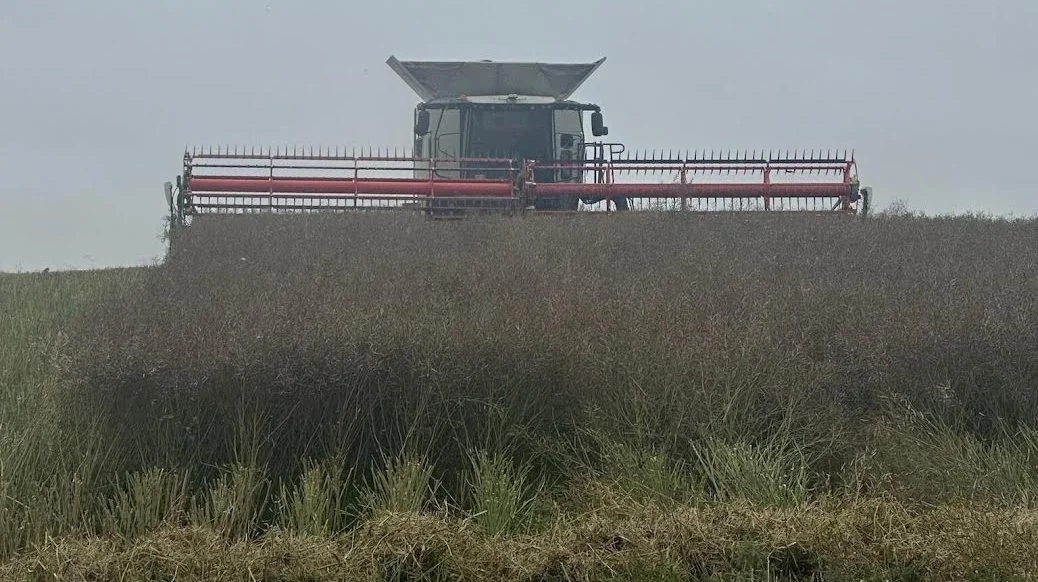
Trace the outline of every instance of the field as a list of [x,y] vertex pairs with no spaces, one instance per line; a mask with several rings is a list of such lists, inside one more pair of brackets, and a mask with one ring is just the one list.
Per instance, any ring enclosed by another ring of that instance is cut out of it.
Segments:
[[173,252],[161,266],[103,271],[0,275],[0,579],[21,580],[827,580],[1026,580],[1038,576],[1038,263],[1038,222],[963,217],[659,216],[640,215],[431,222],[409,216],[259,217],[202,220],[174,239]]

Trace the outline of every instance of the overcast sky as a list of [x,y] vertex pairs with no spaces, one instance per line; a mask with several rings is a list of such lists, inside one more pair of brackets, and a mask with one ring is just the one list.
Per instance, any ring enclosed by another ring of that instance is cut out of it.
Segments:
[[586,63],[605,55],[607,61],[573,98],[602,104],[613,137],[633,148],[855,148],[862,181],[873,186],[880,209],[896,198],[929,213],[983,212],[1027,216],[1038,214],[1034,158],[1038,133],[1038,3],[1033,0],[812,0],[696,2],[524,0],[520,2],[386,0],[382,2],[224,0],[161,2],[141,0],[1,0],[0,19],[0,271],[145,264],[162,256],[160,236],[165,208],[161,185],[179,173],[184,146],[209,143],[280,144],[408,145],[415,95],[384,63],[392,53],[402,60],[523,60]]

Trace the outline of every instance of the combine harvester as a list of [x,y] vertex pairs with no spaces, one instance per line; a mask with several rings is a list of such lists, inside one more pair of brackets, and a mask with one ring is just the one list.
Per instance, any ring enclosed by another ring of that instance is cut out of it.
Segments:
[[657,152],[632,154],[620,143],[586,139],[585,116],[590,118],[590,134],[596,139],[609,135],[599,105],[573,101],[568,98],[606,59],[586,64],[471,62],[402,62],[391,56],[387,63],[423,100],[414,110],[414,150],[360,152],[343,147],[297,148],[252,148],[237,146],[189,148],[183,157],[183,173],[164,187],[173,225],[185,225],[195,216],[225,214],[391,210],[419,211],[439,218],[481,213],[653,211],[806,211],[851,214],[867,214],[871,189],[859,185],[853,153],[828,151],[772,152]]

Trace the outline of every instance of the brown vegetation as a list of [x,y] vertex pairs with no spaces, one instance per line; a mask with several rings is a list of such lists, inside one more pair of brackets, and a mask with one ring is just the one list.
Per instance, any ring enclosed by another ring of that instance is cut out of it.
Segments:
[[398,450],[405,435],[437,455],[437,466],[459,467],[465,448],[488,438],[508,437],[528,454],[553,455],[561,441],[595,417],[616,438],[638,437],[688,460],[697,442],[718,437],[759,443],[791,438],[810,461],[811,484],[847,480],[843,467],[871,450],[888,448],[891,432],[909,409],[985,442],[1037,417],[1038,257],[1035,224],[990,223],[966,219],[857,221],[832,217],[594,217],[430,223],[414,217],[271,217],[199,221],[139,294],[93,315],[79,336],[70,397],[107,418],[128,464],[190,467],[234,461],[243,414],[254,420],[250,459],[287,475],[307,456],[343,455],[366,468],[376,449]]
[[[65,531],[128,535],[109,565],[166,535],[175,548],[216,532],[232,539],[281,540],[290,554],[300,535],[359,534],[384,515],[411,516],[428,526],[428,541],[450,530],[461,568],[477,564],[520,576],[579,557],[560,540],[589,544],[588,522],[633,514],[688,519],[644,534],[626,530],[620,537],[651,546],[646,573],[703,562],[732,569],[739,544],[773,557],[788,542],[807,547],[813,567],[795,572],[753,562],[778,577],[937,571],[956,577],[969,568],[1004,563],[1007,576],[1029,566],[1020,549],[1033,542],[1034,520],[980,522],[981,516],[1029,514],[1038,489],[1038,392],[1038,224],[968,218],[628,215],[429,222],[417,216],[243,217],[199,220],[174,240],[174,253],[126,298],[103,303],[77,319],[48,395],[65,461],[93,485]],[[966,530],[1007,540],[1001,550],[992,541],[940,571]],[[689,529],[717,526],[723,539],[674,556],[660,549],[687,539]],[[226,545],[221,550],[271,561],[282,549]],[[866,523],[877,511],[892,512],[888,531]],[[729,510],[768,526],[731,525]],[[555,558],[520,548],[524,544],[549,544]],[[412,540],[395,549],[414,559]],[[532,552],[517,566],[508,552]],[[101,552],[93,541],[73,551]]]

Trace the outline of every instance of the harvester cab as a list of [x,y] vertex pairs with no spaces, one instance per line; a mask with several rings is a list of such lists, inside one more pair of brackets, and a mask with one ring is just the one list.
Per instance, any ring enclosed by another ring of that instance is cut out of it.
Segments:
[[[600,106],[568,99],[606,60],[585,64],[503,63],[486,60],[473,62],[402,62],[391,56],[387,63],[422,99],[414,114],[414,157],[436,161],[433,177],[437,179],[482,179],[506,177],[510,166],[527,160],[556,161],[560,166],[583,165],[589,148],[600,157],[605,155],[604,143],[587,141],[584,128],[585,114],[589,114],[592,137],[608,135]],[[582,182],[585,174],[570,167],[535,167],[531,177],[537,183]],[[580,202],[593,205],[602,199],[570,197],[541,198],[532,201],[532,209],[577,211]],[[463,171],[458,159],[482,162]],[[431,165],[418,169],[416,177],[430,177]],[[627,198],[612,200],[618,209],[628,209]],[[615,152],[619,144],[610,144]],[[495,161],[501,169],[492,168]]]
[[644,211],[805,211],[860,215],[868,211],[871,188],[860,187],[854,153],[830,149],[790,151],[629,151],[621,144],[600,139],[609,134],[599,105],[571,100],[571,96],[606,60],[576,64],[476,61],[400,61],[391,56],[386,62],[421,99],[413,111],[413,150],[388,148],[216,146],[187,148],[183,158],[183,173],[165,189],[172,224],[185,225],[192,217],[209,214],[286,213],[335,211],[416,210],[438,217],[480,213]]

